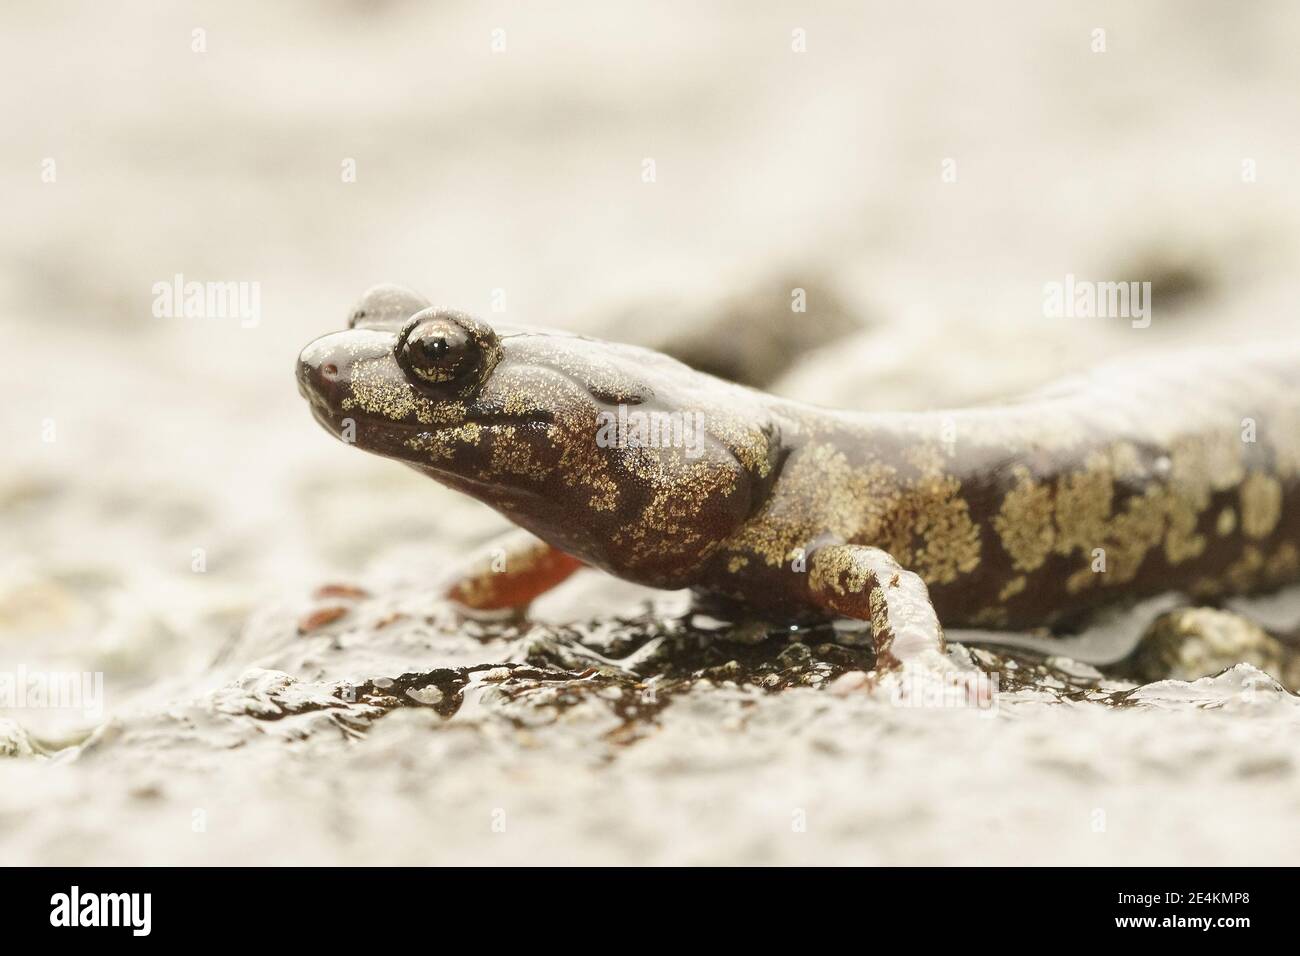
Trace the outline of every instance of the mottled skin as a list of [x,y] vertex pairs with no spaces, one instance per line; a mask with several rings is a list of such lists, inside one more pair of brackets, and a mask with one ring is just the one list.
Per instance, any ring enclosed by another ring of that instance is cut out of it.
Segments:
[[[304,349],[297,369],[301,388],[325,428],[487,503],[558,551],[632,581],[660,588],[686,588],[788,621],[841,614],[871,620],[882,651],[903,631],[942,646],[925,594],[948,626],[1013,627],[1049,625],[1106,601],[1178,589],[1200,598],[1267,588],[1300,576],[1300,352],[1274,345],[1119,364],[1012,404],[950,412],[854,415],[788,401],[704,375],[656,352],[555,332],[487,324],[459,313],[432,309],[414,293],[378,286],[358,305],[349,330],[325,336]],[[682,447],[598,447],[597,415],[627,410],[702,414],[704,437],[694,452]],[[532,584],[511,583],[509,599],[493,600],[490,582],[460,588],[468,604],[523,603],[577,566],[539,545],[520,550]]]

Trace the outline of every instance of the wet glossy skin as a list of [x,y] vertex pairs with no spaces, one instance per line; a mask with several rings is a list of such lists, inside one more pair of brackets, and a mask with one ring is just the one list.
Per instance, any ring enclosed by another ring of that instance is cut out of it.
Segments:
[[[767,494],[779,445],[769,441],[760,394],[696,374],[668,357],[638,349],[551,332],[487,326],[457,313],[452,320],[486,331],[484,359],[492,367],[481,383],[432,384],[404,369],[395,352],[406,321],[359,321],[356,328],[319,339],[302,352],[298,378],[320,424],[339,436],[345,419],[355,422],[355,442],[360,448],[407,463],[443,483],[481,499],[552,544],[610,572],[660,587],[688,587],[717,544],[743,523]],[[621,407],[645,411],[699,411],[705,415],[706,431],[693,458],[682,448],[597,447],[597,414]]]
[[[888,578],[888,555],[922,578],[945,626],[1016,627],[1051,623],[1104,601],[1178,589],[1202,598],[1268,587],[1300,577],[1300,367],[1295,349],[1253,349],[1113,367],[1075,385],[1000,407],[907,415],[850,415],[789,402],[698,373],[658,353],[559,333],[488,324],[460,313],[432,310],[412,293],[391,289],[371,292],[349,330],[322,337],[302,351],[299,384],[321,425],[370,452],[396,459],[485,502],[553,546],[621,577],[660,588],[690,587],[770,615],[795,618],[841,613],[867,617],[866,602],[844,597],[865,574],[837,544],[867,545],[886,562],[872,565]],[[704,427],[693,444],[688,426],[664,447],[600,447],[598,415],[626,412],[669,413]]]

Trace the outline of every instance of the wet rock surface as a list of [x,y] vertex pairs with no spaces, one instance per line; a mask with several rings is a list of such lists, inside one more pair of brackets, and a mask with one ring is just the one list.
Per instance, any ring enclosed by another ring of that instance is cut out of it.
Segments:
[[[1187,816],[1209,796],[1251,813],[1277,814],[1295,805],[1300,699],[1246,663],[1205,679],[1136,684],[1067,658],[957,646],[952,654],[992,675],[998,692],[988,706],[923,705],[871,693],[857,677],[873,665],[869,648],[844,644],[832,626],[793,631],[728,625],[693,613],[678,594],[628,606],[623,615],[563,626],[530,619],[472,620],[426,594],[369,588],[318,634],[300,635],[297,621],[333,596],[310,596],[258,619],[242,636],[236,660],[213,668],[192,697],[157,695],[113,716],[77,745],[49,751],[7,724],[0,820],[24,815],[34,785],[50,803],[5,836],[9,854],[41,854],[48,860],[353,863],[513,862],[780,863],[809,862],[917,863],[950,860],[954,844],[990,860],[1120,862],[1199,858],[1279,860],[1298,849],[1289,830],[1265,834],[1234,814],[1187,833]],[[92,849],[75,836],[97,833]]]

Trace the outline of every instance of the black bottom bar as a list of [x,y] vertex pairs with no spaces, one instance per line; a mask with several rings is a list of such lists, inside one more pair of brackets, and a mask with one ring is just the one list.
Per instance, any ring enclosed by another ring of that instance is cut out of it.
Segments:
[[[969,918],[969,929],[988,940],[997,926],[1014,928],[1014,934],[1068,930],[1085,940],[1102,930],[1122,935],[1175,938],[1195,934],[1227,944],[1252,930],[1287,931],[1293,924],[1293,873],[1283,869],[925,869],[861,870],[857,874],[742,870],[704,874],[698,893],[679,885],[697,875],[635,872],[603,873],[597,886],[586,886],[583,872],[573,870],[560,878],[479,868],[438,874],[408,869],[107,869],[0,869],[6,936],[13,943],[29,935],[152,939],[250,942],[266,924],[283,926],[295,945],[316,941],[338,946],[347,930],[435,927],[439,920],[491,934],[507,910],[519,907],[519,916],[568,913],[577,921],[610,922],[610,931],[621,936],[627,905],[635,906],[640,929],[653,912],[668,929],[684,917],[695,923],[710,900],[723,911],[731,900],[795,900],[804,920],[820,908],[831,920],[853,914],[870,922],[915,918],[959,926]],[[732,913],[720,921],[734,934],[736,920],[752,921],[752,914]],[[602,916],[601,901],[621,900]]]

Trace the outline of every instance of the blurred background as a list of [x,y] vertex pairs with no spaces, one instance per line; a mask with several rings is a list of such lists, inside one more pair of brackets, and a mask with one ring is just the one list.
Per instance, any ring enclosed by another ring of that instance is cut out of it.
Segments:
[[[342,327],[352,304],[369,285],[398,281],[456,309],[672,348],[717,368],[788,341],[754,377],[784,395],[848,408],[911,408],[996,399],[1120,352],[1293,333],[1300,231],[1300,61],[1295,54],[1300,14],[1287,0],[1240,5],[1215,2],[747,3],[298,2],[219,5],[181,2],[8,4],[0,16],[0,198],[0,339],[8,400],[0,404],[0,665],[105,671],[111,708],[196,687],[254,616],[330,579],[416,588],[501,520],[404,469],[341,446],[314,424],[292,378],[297,351],[314,337]],[[1152,282],[1152,326],[1044,318],[1043,287],[1065,277]],[[257,284],[259,319],[155,317],[154,283],[185,280]],[[85,721],[47,712],[22,714],[23,725],[51,745],[79,740]],[[806,289],[808,312],[790,313],[792,289]]]

